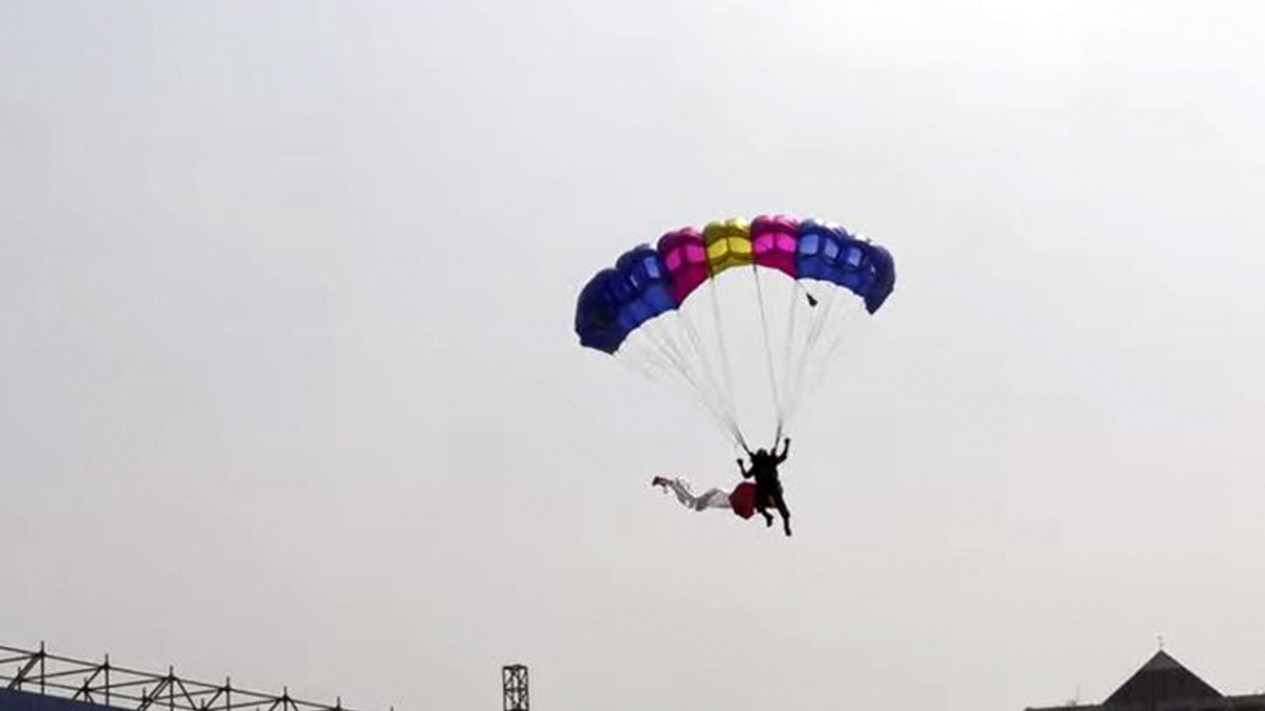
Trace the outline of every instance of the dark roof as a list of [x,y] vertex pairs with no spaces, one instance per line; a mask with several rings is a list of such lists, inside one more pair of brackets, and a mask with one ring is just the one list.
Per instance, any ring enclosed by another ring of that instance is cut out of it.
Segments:
[[1222,694],[1187,669],[1161,649],[1105,701],[1103,706],[1139,706],[1146,709],[1154,709],[1163,702],[1221,698]]
[[1233,708],[1242,711],[1249,709],[1265,711],[1265,695],[1232,696],[1228,698],[1197,676],[1161,649],[1101,704],[1079,705],[1070,704],[1063,707],[1048,707],[1042,711],[1148,711],[1163,711],[1176,708],[1189,710]]

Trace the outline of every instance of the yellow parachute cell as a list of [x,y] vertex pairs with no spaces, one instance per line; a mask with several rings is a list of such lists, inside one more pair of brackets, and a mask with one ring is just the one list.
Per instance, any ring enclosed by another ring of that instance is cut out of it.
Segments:
[[722,222],[718,221],[711,222],[704,227],[703,238],[706,247],[710,272],[714,276],[733,266],[750,264],[754,261],[749,222],[738,218],[732,218]]

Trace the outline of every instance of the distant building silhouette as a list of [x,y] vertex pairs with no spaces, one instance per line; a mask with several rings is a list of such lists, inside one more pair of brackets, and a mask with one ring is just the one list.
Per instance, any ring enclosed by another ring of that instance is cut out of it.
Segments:
[[1226,696],[1201,679],[1161,649],[1102,703],[1086,705],[1071,704],[1038,708],[1028,707],[1027,711],[1265,711],[1265,694]]

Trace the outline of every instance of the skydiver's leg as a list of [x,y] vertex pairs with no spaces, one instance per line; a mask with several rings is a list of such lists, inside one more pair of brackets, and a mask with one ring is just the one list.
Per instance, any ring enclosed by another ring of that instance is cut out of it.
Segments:
[[771,527],[773,523],[773,517],[767,510],[769,505],[773,502],[766,482],[758,478],[756,483],[755,506],[756,510],[762,515],[766,522],[766,527]]
[[778,511],[781,516],[783,523],[783,528],[786,536],[791,536],[790,518],[791,516],[781,493],[775,495],[775,500]]
[[764,503],[760,502],[756,507],[759,513],[762,515],[766,522],[766,527],[771,527],[773,523],[773,516],[768,511]]

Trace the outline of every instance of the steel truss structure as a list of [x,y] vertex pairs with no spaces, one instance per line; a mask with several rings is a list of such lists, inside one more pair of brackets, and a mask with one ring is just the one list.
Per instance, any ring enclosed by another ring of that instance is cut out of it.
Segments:
[[263,693],[234,687],[228,677],[222,685],[197,681],[176,675],[170,666],[166,675],[113,666],[107,654],[101,663],[78,660],[48,653],[42,642],[38,650],[28,650],[0,645],[0,687],[12,690],[59,696],[77,701],[134,711],[195,711],[355,711],[342,705],[340,697],[333,706],[292,698],[285,686],[281,695]]
[[503,690],[503,711],[529,711],[528,669],[524,664],[507,665],[502,668]]

